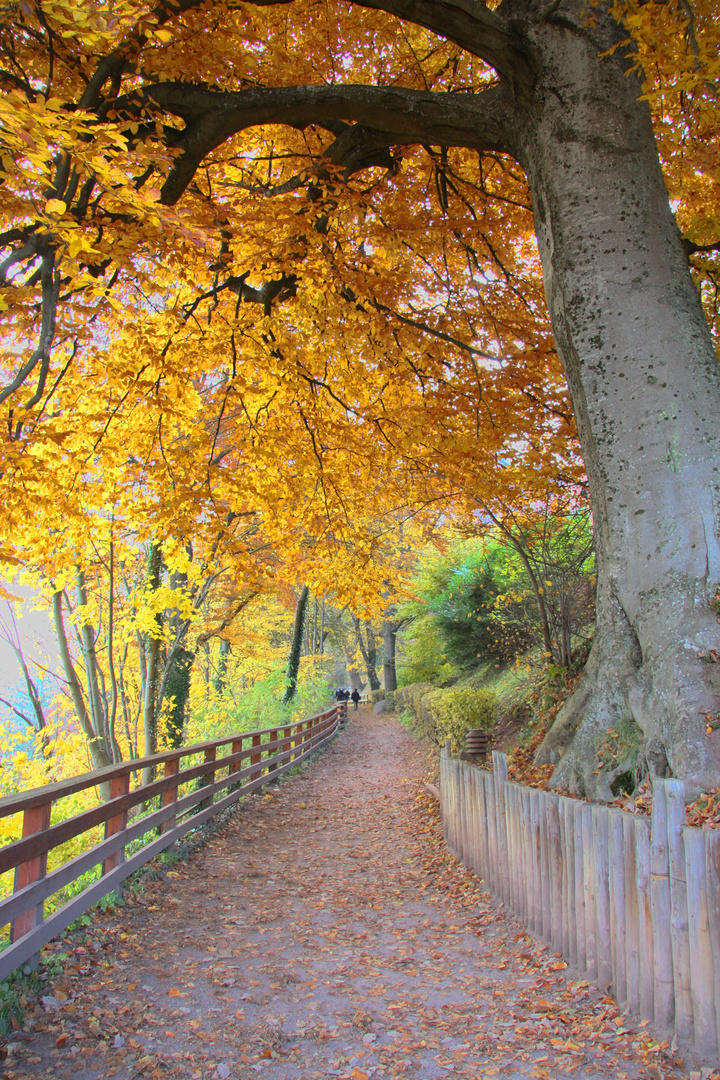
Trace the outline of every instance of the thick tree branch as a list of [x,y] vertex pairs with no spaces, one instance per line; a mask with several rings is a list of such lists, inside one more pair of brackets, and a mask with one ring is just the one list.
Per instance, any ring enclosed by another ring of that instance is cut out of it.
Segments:
[[[372,153],[377,154],[384,146],[422,144],[466,147],[480,151],[513,152],[513,98],[505,86],[495,85],[479,94],[451,94],[391,87],[375,87],[362,85],[255,88],[234,92],[222,92],[185,83],[164,83],[146,87],[115,102],[115,110],[133,117],[151,104],[186,121],[186,127],[175,143],[182,151],[162,190],[161,202],[172,205],[179,199],[204,157],[236,133],[254,126],[278,124],[302,129],[314,125],[337,131],[337,121],[349,121],[372,133]],[[352,137],[344,132],[333,145],[333,156],[342,158],[352,146]],[[358,147],[364,155],[369,147]]]

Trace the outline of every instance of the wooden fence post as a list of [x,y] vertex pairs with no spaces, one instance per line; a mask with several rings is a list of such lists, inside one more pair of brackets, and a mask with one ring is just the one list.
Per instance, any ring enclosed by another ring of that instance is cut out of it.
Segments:
[[549,946],[551,943],[551,909],[548,848],[548,815],[547,796],[544,790],[539,790],[539,838],[540,870],[541,926],[541,937]]
[[[251,755],[251,765],[259,765],[262,758],[262,751],[258,749]],[[261,735],[255,733],[252,737],[252,748],[261,747]],[[260,778],[262,770],[258,768],[251,773],[250,779],[253,781]]]
[[566,893],[565,900],[565,914],[567,933],[567,949],[566,956],[572,969],[576,969],[578,965],[577,934],[577,926],[575,910],[575,849],[574,820],[572,810],[573,800],[566,798],[562,798],[564,853],[564,881]]
[[520,898],[520,876],[518,852],[519,842],[517,823],[517,790],[516,785],[506,782],[505,789],[506,813],[508,844],[509,906],[518,915],[521,909]]
[[654,1022],[661,1032],[667,1032],[672,1028],[674,1019],[674,992],[672,952],[670,893],[666,787],[664,780],[655,778],[653,782],[653,797],[650,844],[651,872],[651,902],[654,958]]
[[566,960],[570,960],[568,885],[568,869],[566,839],[565,797],[560,796],[558,800],[559,841],[561,866],[560,871],[561,919],[561,931],[562,935],[560,949]]
[[[130,772],[110,780],[109,791],[110,799],[121,797],[129,792],[130,782]],[[128,815],[127,810],[105,821],[105,835],[106,839],[124,830],[127,826]],[[103,863],[102,870],[103,875],[107,874],[122,862],[125,858],[124,846],[106,858]],[[113,891],[121,899],[123,890],[122,883]]]
[[[30,859],[15,868],[14,887],[15,892],[45,877],[47,869],[47,852]],[[22,837],[25,838],[50,827],[52,802],[49,801],[25,810],[23,814],[23,822]],[[11,939],[14,943],[43,921],[43,903],[40,904],[16,917],[11,928]],[[30,960],[30,966],[34,968],[39,961],[39,953]]]
[[535,914],[535,881],[533,855],[534,835],[532,825],[532,793],[528,787],[523,787],[522,792],[522,817],[524,815],[525,827],[525,916],[529,932],[533,933]]
[[611,809],[608,815],[608,839],[609,847],[608,864],[610,892],[610,919],[612,950],[612,974],[614,995],[619,1002],[624,1002],[627,997],[626,954],[626,921],[625,878],[625,843],[623,819],[627,815],[617,809]]
[[440,806],[441,824],[444,838],[447,842],[448,812],[448,806],[447,802],[448,790],[448,769],[446,744],[441,750],[440,757]]
[[550,878],[550,937],[553,949],[557,951],[563,951],[563,914],[562,895],[563,861],[560,836],[559,795],[552,793],[547,796],[548,828],[548,867]]
[[[177,775],[179,769],[180,759],[176,758],[165,762],[164,769],[164,778]],[[163,793],[162,800],[163,807],[171,805],[177,801],[178,795],[178,786],[174,785],[171,789]],[[174,827],[176,820],[176,814],[174,814],[161,824],[161,831],[166,832]]]
[[686,865],[683,836],[686,815],[685,806],[684,783],[678,780],[666,780],[665,784],[667,817],[671,919],[671,938],[675,1012],[675,1031],[678,1037],[690,1042],[693,1038],[693,1006],[691,990],[691,979]]
[[509,901],[508,844],[506,812],[505,787],[507,780],[507,755],[498,751],[492,751],[493,773],[495,784],[496,816],[496,823],[498,842],[497,852],[498,862],[498,892],[503,902],[507,905]]
[[606,806],[594,804],[592,808],[593,828],[593,868],[595,879],[596,945],[598,971],[598,985],[608,993],[612,985],[612,946],[610,932],[609,848],[608,825],[608,811]]
[[496,821],[495,773],[488,772],[485,778],[486,809],[488,818],[489,840],[489,862],[487,883],[490,891],[497,895],[497,881],[498,851]]
[[575,844],[575,902],[576,924],[577,956],[578,969],[584,975],[587,971],[587,952],[585,894],[585,867],[583,821],[583,810],[582,803],[573,801],[572,810]]
[[708,915],[710,934],[710,950],[714,976],[714,1000],[717,1044],[720,1049],[720,832],[716,830],[704,830],[706,849],[706,874],[708,893]]
[[603,991],[611,987],[613,975],[612,966],[612,949],[610,907],[608,822],[608,808],[601,805],[592,805],[593,829],[593,866],[595,877],[596,932],[597,976],[599,985]]
[[711,942],[706,865],[706,846],[704,830],[685,827],[683,831],[686,871],[689,942],[695,1045],[702,1054],[714,1057],[718,1049],[715,1001],[715,975]]
[[[231,755],[242,753],[243,743],[243,738],[238,739],[233,741],[231,745]],[[229,766],[229,774],[230,774],[240,771],[242,763],[242,759]]]
[[636,878],[638,909],[639,973],[640,1014],[645,1019],[654,1021],[654,938],[652,924],[651,886],[650,863],[650,832],[648,820],[634,815],[635,836]]
[[540,791],[534,787],[530,792],[531,824],[531,864],[533,889],[532,890],[532,917],[531,932],[537,937],[542,937],[542,888],[540,858]]
[[[212,747],[205,750],[204,757],[204,762],[208,763],[216,761],[216,748]],[[212,805],[214,796],[210,796],[200,801],[197,805],[200,811]],[[213,771],[202,777],[203,786],[210,785],[214,782],[215,773]]]
[[621,812],[624,844],[625,872],[624,876],[625,888],[625,964],[627,1003],[629,1009],[636,1012],[640,1010],[640,978],[639,967],[640,947],[638,901],[638,893],[636,881],[636,866],[635,843],[636,832],[634,815]]
[[588,979],[595,982],[598,978],[596,901],[595,894],[596,880],[594,858],[593,835],[593,808],[591,804],[581,803],[583,850],[583,880],[585,896],[585,930],[586,952],[586,967]]
[[473,832],[472,855],[472,865],[475,873],[479,878],[483,878],[482,839],[482,830],[483,826],[480,802],[480,793],[478,781],[478,770],[474,768],[470,772],[469,778],[470,782],[470,792],[472,811],[472,826]]

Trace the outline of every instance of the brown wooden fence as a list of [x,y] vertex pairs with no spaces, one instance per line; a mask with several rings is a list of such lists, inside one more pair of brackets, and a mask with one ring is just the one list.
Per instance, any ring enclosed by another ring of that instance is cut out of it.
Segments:
[[[335,735],[345,722],[347,711],[344,701],[319,715],[290,725],[248,732],[131,761],[0,799],[0,818],[23,812],[23,838],[0,848],[0,874],[15,869],[14,892],[0,902],[0,927],[11,925],[11,943],[0,955],[0,981],[35,957],[41,948],[104,896],[119,889],[124,879],[174,842],[235,802],[291,769]],[[51,825],[51,808],[62,798],[103,784],[110,798],[91,809]],[[48,873],[47,864],[49,851],[102,825],[105,839]],[[44,901],[99,865],[102,875],[45,919]],[[132,789],[132,778],[147,768],[156,774],[162,765],[163,777]]]
[[686,827],[683,783],[676,780],[654,780],[652,819],[507,781],[507,756],[493,752],[493,772],[451,757],[448,743],[441,759],[441,806],[445,835],[449,846],[525,924],[529,932],[563,955],[573,970],[613,993],[617,1001],[653,1024],[661,1035],[675,1034],[711,1058],[720,1048],[720,831]]

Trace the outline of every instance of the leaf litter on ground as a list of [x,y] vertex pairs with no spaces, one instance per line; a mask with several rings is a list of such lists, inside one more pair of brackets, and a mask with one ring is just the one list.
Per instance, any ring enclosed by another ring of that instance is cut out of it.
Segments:
[[[447,852],[436,803],[426,792],[427,752],[397,721],[360,711],[343,734],[301,776],[276,786],[272,799],[255,798],[187,862],[153,884],[129,907],[95,920],[69,956],[63,973],[48,985],[6,1047],[5,1080],[48,1077],[59,1080],[216,1080],[246,1080],[258,1075],[279,1080],[369,1080],[373,1078],[553,1080],[688,1080],[687,1064],[669,1045],[627,1017],[613,1000],[582,980],[569,978],[563,958],[535,940],[487,894],[483,883]],[[692,1064],[691,1080],[701,1080],[701,1066]],[[720,1080],[720,1074],[705,1070],[702,1080]]]

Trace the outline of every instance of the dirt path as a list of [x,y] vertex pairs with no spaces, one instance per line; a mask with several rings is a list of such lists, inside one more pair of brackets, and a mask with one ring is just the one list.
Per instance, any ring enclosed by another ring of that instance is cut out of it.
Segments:
[[443,852],[433,801],[423,791],[425,764],[420,746],[395,720],[351,713],[349,729],[301,775],[279,785],[271,796],[257,798],[188,864],[182,864],[122,914],[90,937],[73,959],[78,968],[50,985],[43,1005],[17,1038],[5,1063],[7,1080],[21,1077],[215,1080],[397,1077],[538,1080],[568,1076],[584,1080],[684,1076],[683,1068],[627,1029],[611,1000],[565,979],[562,962],[525,936],[481,891],[482,885]]

